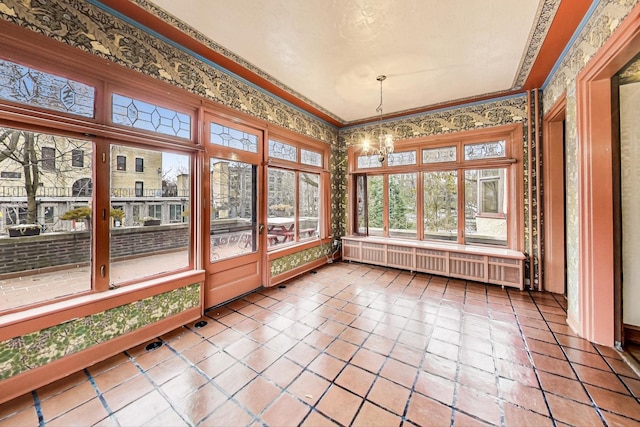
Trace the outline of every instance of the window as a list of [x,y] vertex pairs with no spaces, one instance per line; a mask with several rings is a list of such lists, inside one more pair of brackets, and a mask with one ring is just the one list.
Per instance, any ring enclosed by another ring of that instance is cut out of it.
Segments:
[[0,81],[13,84],[0,84],[0,98],[18,103],[89,118],[94,118],[95,89],[82,83],[63,77],[33,69],[10,61],[0,60]]
[[148,217],[152,218],[161,219],[162,217],[162,205],[160,204],[152,204],[148,205]]
[[170,204],[169,207],[169,222],[172,223],[179,223],[184,221],[184,219],[183,215],[185,211],[184,210],[184,206],[180,204]]
[[[505,136],[494,139],[487,138],[487,142],[478,141],[479,137],[447,143],[447,139],[452,140],[457,136],[444,136],[437,146],[422,147],[420,143],[411,143],[417,150],[397,150],[382,163],[371,156],[355,156],[352,186],[353,202],[351,224],[353,233],[378,236],[454,242],[464,244],[478,244],[505,247],[514,247],[519,232],[517,219],[521,208],[516,190],[508,187],[521,168],[522,149],[518,141],[521,137],[515,131],[503,132]],[[417,160],[416,153],[422,153]]]
[[92,182],[90,178],[82,178],[75,181],[72,186],[72,196],[77,197],[86,197],[91,196],[92,192]]
[[120,155],[119,154],[116,158],[116,170],[119,171],[126,171],[126,156]]
[[210,125],[210,142],[213,144],[240,150],[254,153],[258,153],[258,137],[252,134],[243,132],[239,130],[212,122]]
[[77,167],[81,168],[84,167],[84,151],[80,149],[73,149],[72,152],[72,167]]
[[43,170],[51,171],[55,171],[55,157],[56,153],[55,148],[49,147],[41,147],[41,165]]
[[135,160],[135,171],[138,172],[144,172],[144,161],[142,158],[136,157]]
[[0,171],[0,176],[1,178],[12,179],[19,179],[23,176],[22,175],[20,172],[8,171],[2,171],[1,173]]
[[[93,235],[89,233],[90,223],[84,219],[89,217],[93,206],[93,201],[90,190],[81,201],[74,193],[79,171],[60,161],[56,173],[49,172],[56,167],[55,157],[71,160],[75,148],[82,146],[86,152],[91,153],[94,145],[90,142],[51,134],[0,127],[0,145],[12,154],[0,163],[0,173],[4,179],[8,174],[15,179],[2,181],[3,190],[0,196],[0,232],[7,235],[7,227],[20,224],[37,224],[41,235],[46,232],[47,238],[25,239],[8,239],[3,243],[12,245],[20,256],[17,263],[6,263],[4,271],[22,279],[13,283],[21,291],[3,295],[0,299],[0,311],[71,295],[91,289],[92,253]],[[24,287],[31,283],[40,283],[38,275],[42,274],[43,268],[53,270],[73,282],[73,286],[62,286],[50,289],[46,292],[26,292]],[[26,191],[26,187],[33,187],[37,183],[36,192]],[[29,173],[13,174],[20,169],[28,169]],[[13,140],[16,145],[8,144],[6,140]],[[35,160],[26,153],[36,154]]]
[[[110,227],[110,240],[111,244],[109,278],[110,283],[119,286],[175,271],[187,268],[190,263],[189,249],[191,236],[188,217],[179,212],[181,224],[165,225],[150,228],[144,227],[145,223],[155,225],[150,219],[167,219],[162,210],[168,206],[188,204],[191,191],[190,155],[171,153],[156,149],[147,149],[123,145],[112,145],[110,150],[113,158],[123,154],[131,158],[145,158],[150,164],[157,165],[161,171],[143,182],[134,180],[131,172],[125,175],[113,169],[117,162],[111,161],[110,186],[112,190],[110,204],[112,213],[117,210],[123,213],[122,219],[114,218],[114,226],[118,220],[125,227]],[[177,188],[176,195],[169,196],[162,194],[163,180]],[[171,208],[167,214],[171,215]]]
[[167,135],[190,139],[191,135],[191,117],[187,114],[129,97],[117,94],[113,94],[112,99],[112,121],[116,124]]
[[321,237],[326,227],[321,220],[323,205],[323,183],[327,174],[320,169],[323,165],[323,155],[321,150],[292,141],[283,142],[278,140],[270,140],[268,153],[270,160],[270,165],[267,170],[267,220],[268,246],[273,249],[283,245],[312,240]]

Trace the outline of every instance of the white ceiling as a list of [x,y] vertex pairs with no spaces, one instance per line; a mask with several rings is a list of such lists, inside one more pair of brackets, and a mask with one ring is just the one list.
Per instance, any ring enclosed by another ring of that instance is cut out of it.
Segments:
[[213,41],[229,50],[345,123],[375,116],[380,97],[380,85],[376,77],[382,74],[389,76],[383,85],[385,114],[419,108],[513,89],[524,56],[528,49],[530,36],[537,23],[542,0],[232,0],[153,0],[152,2]]

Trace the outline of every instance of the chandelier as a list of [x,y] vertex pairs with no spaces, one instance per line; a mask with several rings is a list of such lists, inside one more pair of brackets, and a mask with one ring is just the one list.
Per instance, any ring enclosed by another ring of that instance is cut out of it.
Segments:
[[371,142],[368,138],[363,141],[362,151],[364,155],[368,155],[370,151],[377,152],[379,162],[383,163],[388,154],[393,153],[394,149],[394,145],[393,136],[390,134],[383,134],[382,124],[383,108],[383,91],[382,87],[383,81],[387,78],[385,75],[381,75],[376,78],[380,83],[380,103],[376,110],[380,116],[378,138],[378,142],[376,147],[372,146]]

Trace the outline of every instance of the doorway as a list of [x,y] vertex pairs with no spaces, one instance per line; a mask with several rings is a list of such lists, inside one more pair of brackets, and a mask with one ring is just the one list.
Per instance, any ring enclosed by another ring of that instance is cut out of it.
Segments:
[[263,204],[262,162],[263,152],[263,131],[211,115],[207,117],[205,132],[205,162],[203,184],[208,201],[204,207],[204,218],[208,218],[203,227],[203,237],[204,266],[207,273],[206,277],[204,301],[206,307],[211,307],[238,297],[259,288],[263,283],[263,267],[266,246],[261,218],[264,214],[260,211]]
[[543,173],[544,198],[544,240],[545,244],[543,266],[543,287],[545,291],[566,295],[566,243],[565,232],[566,228],[565,203],[565,132],[566,100],[564,96],[547,114],[544,119],[543,154],[544,158]]

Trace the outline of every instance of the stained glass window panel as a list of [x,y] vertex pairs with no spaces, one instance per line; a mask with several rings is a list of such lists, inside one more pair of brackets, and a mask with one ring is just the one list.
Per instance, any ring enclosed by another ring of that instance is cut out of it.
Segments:
[[40,71],[5,60],[0,60],[0,98],[9,101],[90,118],[94,118],[95,89],[88,85],[62,77]]
[[215,123],[210,123],[210,142],[217,145],[254,153],[258,153],[258,137],[255,135],[247,133]]
[[297,147],[277,141],[269,140],[269,156],[275,158],[281,159],[294,162],[297,162]]
[[115,124],[132,127],[138,129],[189,139],[191,136],[191,118],[189,115],[156,105],[128,97],[117,94],[113,94],[112,101],[112,120]]
[[392,153],[388,155],[388,165],[391,166],[412,165],[416,164],[416,151],[409,151],[407,152],[400,152]]
[[422,160],[423,164],[450,162],[456,161],[456,146],[451,146],[449,147],[444,147],[425,149],[422,150]]
[[371,168],[380,168],[382,165],[378,159],[378,155],[376,154],[377,155],[362,156],[358,156],[357,161],[357,165],[358,169]]
[[301,149],[301,163],[307,165],[323,167],[322,154],[317,152],[304,149]]
[[465,160],[474,160],[494,158],[502,158],[506,156],[506,148],[505,150],[506,143],[503,139],[502,141],[488,142],[477,144],[468,144],[464,146]]

